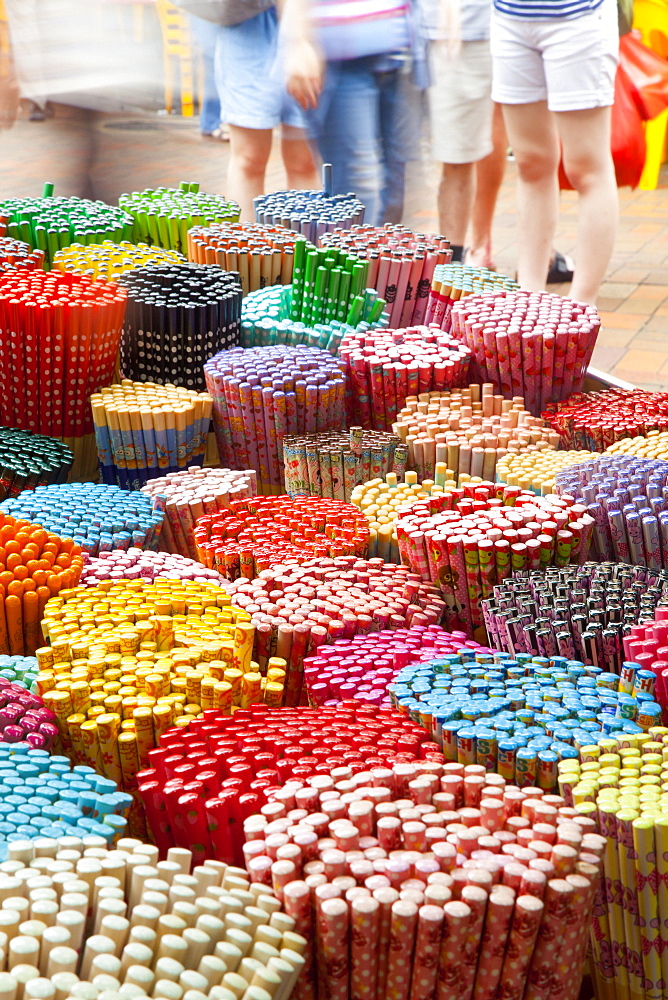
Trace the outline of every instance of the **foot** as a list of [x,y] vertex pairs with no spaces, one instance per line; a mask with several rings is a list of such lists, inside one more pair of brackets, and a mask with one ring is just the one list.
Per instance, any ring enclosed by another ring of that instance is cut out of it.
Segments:
[[571,257],[555,251],[551,259],[546,282],[548,284],[556,284],[567,283],[573,280],[574,268],[574,263]]
[[496,266],[492,258],[490,244],[486,244],[478,247],[472,247],[467,249],[465,255],[465,264],[472,267],[485,268],[492,271],[496,271]]

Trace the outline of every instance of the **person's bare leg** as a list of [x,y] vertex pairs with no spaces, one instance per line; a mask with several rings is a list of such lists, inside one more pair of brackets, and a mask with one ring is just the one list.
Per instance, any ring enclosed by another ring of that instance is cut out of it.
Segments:
[[518,281],[521,287],[531,291],[544,290],[557,221],[559,189],[558,184],[559,144],[555,121],[545,101],[522,105],[503,105],[503,114],[509,144],[513,150],[518,170],[517,198],[518,204]]
[[475,167],[474,163],[454,164],[443,163],[442,174],[438,192],[439,231],[446,236],[453,248],[464,247],[471,214],[475,189]]
[[570,295],[575,300],[594,304],[613,251],[618,219],[618,196],[614,167],[610,150],[610,107],[554,113],[563,151],[564,167],[571,183],[578,193],[578,224],[575,256],[576,264]]
[[253,199],[264,193],[265,172],[272,146],[272,129],[249,129],[229,124],[230,138],[230,154],[227,177],[226,195],[239,204],[241,208],[241,220],[254,221]]
[[283,125],[281,135],[281,147],[282,157],[287,176],[287,185],[289,189],[303,190],[319,188],[320,184],[312,150],[309,144],[304,131],[293,126]]
[[492,136],[493,148],[491,153],[475,164],[476,188],[471,217],[469,248],[466,261],[474,266],[493,267],[492,250],[492,225],[497,198],[504,177],[507,151],[507,141],[501,106],[495,102],[492,121]]

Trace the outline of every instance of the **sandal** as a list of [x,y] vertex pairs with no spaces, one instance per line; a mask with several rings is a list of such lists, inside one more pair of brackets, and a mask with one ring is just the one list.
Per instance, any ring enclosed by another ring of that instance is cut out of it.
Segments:
[[230,137],[227,129],[221,126],[215,129],[211,132],[202,132],[201,134],[203,138],[213,140],[225,142],[229,142]]

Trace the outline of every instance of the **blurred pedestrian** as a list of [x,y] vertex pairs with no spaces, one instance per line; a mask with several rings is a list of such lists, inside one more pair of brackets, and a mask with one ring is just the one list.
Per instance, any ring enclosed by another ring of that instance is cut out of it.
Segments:
[[20,95],[14,60],[10,43],[4,48],[0,48],[0,130],[11,128],[15,123],[18,113]]
[[501,107],[493,103],[491,139],[492,147],[490,154],[475,163],[475,193],[471,214],[465,262],[472,266],[495,269],[492,245],[492,228],[497,199],[504,177],[508,148]]
[[378,114],[380,173],[380,203],[376,222],[380,225],[401,223],[404,210],[406,170],[407,163],[420,157],[420,143],[423,119],[423,95],[426,84],[423,68],[417,61],[415,53],[409,53],[404,51],[379,58],[374,74],[378,95]]
[[411,35],[408,0],[367,0],[363,10],[349,0],[285,0],[282,16],[282,53],[289,92],[307,112],[309,130],[323,161],[331,164],[334,193],[354,192],[365,205],[365,221],[372,224],[400,219],[403,209],[405,163],[415,152],[418,141],[412,141],[406,127],[405,99],[410,84]]
[[319,187],[319,183],[311,150],[306,136],[304,115],[297,103],[287,92],[276,65],[278,24],[276,8],[271,2],[266,10],[231,26],[221,26],[218,30],[216,53],[216,81],[221,100],[222,118],[228,125],[230,136],[230,154],[227,179],[226,194],[240,204],[242,219],[254,219],[253,199],[264,193],[266,169],[271,151],[274,128],[281,125],[281,151],[289,188],[304,189]]
[[[492,68],[489,41],[491,0],[421,0],[422,28],[429,42],[429,66],[430,72],[429,107],[433,158],[442,164],[438,195],[439,231],[449,238],[455,262],[463,259],[476,191],[476,165],[493,153],[491,88]],[[497,192],[489,192],[492,210]],[[486,242],[487,234],[475,237]]]
[[517,162],[519,228],[518,281],[529,290],[544,289],[558,214],[558,167],[562,156],[565,172],[578,195],[578,227],[571,298],[594,304],[614,246],[618,209],[616,181],[611,153],[610,118],[618,53],[618,28],[616,0],[494,0],[491,37],[493,60],[493,99],[501,103],[509,142]]
[[[5,0],[12,57],[21,94],[39,109],[52,108],[57,120],[65,119],[76,138],[69,152],[69,174],[73,177],[77,174],[76,193],[84,197],[96,197],[94,167],[98,158],[104,161],[104,149],[100,154],[100,143],[105,137],[100,125],[114,115],[145,112],[162,86],[162,68],[159,55],[146,41],[136,39],[128,28],[128,5],[120,0]],[[105,176],[111,173],[109,162],[105,162]]]
[[200,133],[205,138],[224,141],[228,136],[221,127],[221,104],[216,83],[215,70],[215,56],[217,36],[219,28],[217,24],[191,14],[190,23],[195,48],[199,53],[202,60],[203,74],[203,93],[199,119]]
[[129,111],[146,107],[158,83],[158,67],[143,44],[137,43],[127,34],[124,11],[128,8],[119,0],[5,0],[12,51],[22,95],[42,108],[47,100],[72,107],[105,112]]
[[[470,266],[484,267],[496,270],[492,249],[492,235],[493,221],[497,198],[503,181],[508,153],[508,143],[504,125],[502,107],[494,102],[492,124],[492,152],[486,157],[476,163],[476,188],[465,260]],[[574,265],[571,258],[557,250],[552,250],[546,281],[547,285],[569,283],[573,278]]]

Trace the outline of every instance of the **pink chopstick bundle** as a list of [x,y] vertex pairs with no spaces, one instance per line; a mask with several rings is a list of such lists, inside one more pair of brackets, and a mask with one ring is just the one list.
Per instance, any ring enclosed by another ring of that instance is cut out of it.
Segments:
[[542,496],[515,487],[483,481],[414,503],[399,512],[396,528],[399,551],[403,562],[426,581],[430,580],[439,586],[446,602],[445,625],[450,629],[461,629],[471,636],[482,623],[481,601],[491,597],[494,586],[515,573],[585,561],[593,532],[594,521],[583,504],[576,504],[572,497]]
[[81,577],[81,586],[97,586],[101,581],[141,579],[152,581],[156,579],[171,579],[194,580],[198,582],[212,582],[225,588],[228,583],[218,572],[182,555],[141,549],[132,547],[127,550],[118,549],[100,552],[99,557],[87,558]]
[[338,352],[346,367],[347,422],[382,431],[390,431],[400,409],[404,407],[407,397],[433,391],[442,391],[467,385],[471,351],[458,340],[438,329],[424,326],[416,326],[405,329],[352,332],[345,337]]
[[396,328],[424,322],[428,301],[429,291],[436,268],[448,263],[451,258],[450,242],[442,236],[415,232],[403,226],[387,224],[383,227],[364,225],[335,230],[321,235],[319,245],[328,248],[333,246],[370,263],[365,287],[376,289],[387,304],[386,308],[390,315],[389,327]]
[[[448,633],[433,623],[426,628],[422,625],[413,628],[399,627],[392,633],[386,629],[375,634],[361,634],[351,639],[320,647],[313,656],[306,657],[303,664],[310,705],[332,705],[350,699],[367,704],[392,707],[392,700],[388,688],[404,665],[429,658],[457,654],[464,649],[472,654],[492,652],[468,638],[464,632]],[[412,606],[419,618],[424,617],[418,606]]]
[[[268,791],[268,803],[244,822],[244,857],[251,879],[271,886],[302,935],[312,944],[295,994],[297,998],[352,1000],[360,995],[382,1000],[545,1000],[576,1000],[583,970],[605,839],[598,835],[596,820],[565,806],[564,798],[533,788],[517,789],[479,765],[443,764],[433,759],[362,770],[348,765]],[[361,981],[369,992],[356,992]]]
[[516,291],[469,297],[454,304],[452,311],[452,333],[469,347],[473,354],[479,381],[492,383],[504,397],[523,396],[528,410],[538,416],[550,403],[556,402],[581,389],[601,324],[600,318],[594,307],[573,301],[552,293]]
[[[302,564],[295,560],[287,560],[263,571],[253,580],[237,580],[228,586],[234,604],[248,612],[255,627],[253,658],[264,672],[272,654],[281,657],[289,664],[286,698],[287,705],[299,704],[306,662],[317,669],[323,665],[322,657],[328,657],[325,647],[360,657],[360,663],[369,663],[369,656],[378,668],[392,664],[394,674],[420,648],[429,648],[434,656],[449,650],[450,637],[440,627],[445,605],[436,587],[420,581],[407,567],[384,563],[382,559],[358,559],[354,557],[312,559]],[[327,686],[311,690],[312,703],[330,702],[350,697],[352,689]],[[385,703],[384,687],[369,698],[362,697],[382,685],[371,685],[367,693],[365,683],[356,686],[358,700],[374,704]]]

